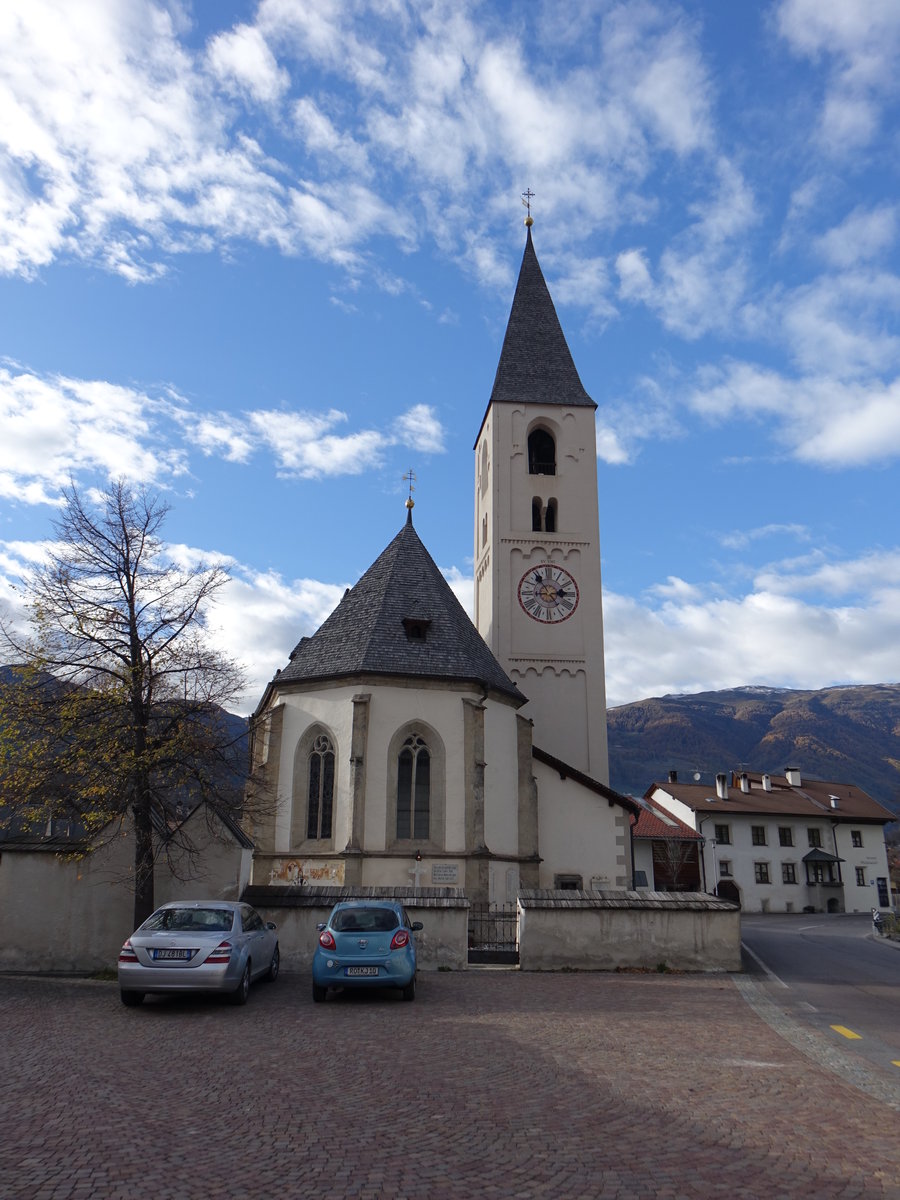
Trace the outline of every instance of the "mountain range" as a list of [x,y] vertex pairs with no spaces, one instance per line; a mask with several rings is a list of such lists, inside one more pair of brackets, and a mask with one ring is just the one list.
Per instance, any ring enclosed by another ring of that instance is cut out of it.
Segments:
[[798,766],[802,775],[830,781],[855,783],[880,803],[900,814],[900,684],[878,684],[807,690],[754,687],[651,698],[613,708],[608,711],[610,782],[615,791],[642,796],[652,782],[664,781],[672,769],[685,781],[707,782],[712,788],[716,773],[741,769],[782,775],[786,766]]

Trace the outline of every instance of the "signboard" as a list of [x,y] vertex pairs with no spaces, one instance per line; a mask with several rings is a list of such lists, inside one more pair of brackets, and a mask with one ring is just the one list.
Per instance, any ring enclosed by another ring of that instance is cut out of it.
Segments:
[[458,885],[458,880],[459,866],[455,863],[432,863],[432,885]]

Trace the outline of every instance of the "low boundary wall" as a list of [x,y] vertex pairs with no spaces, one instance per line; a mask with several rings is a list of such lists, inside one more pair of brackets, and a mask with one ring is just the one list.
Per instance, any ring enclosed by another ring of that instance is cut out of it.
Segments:
[[391,899],[401,901],[406,907],[412,920],[422,921],[423,929],[416,934],[419,970],[462,970],[467,968],[467,949],[469,900],[454,888],[409,888],[384,886],[336,887],[303,887],[249,886],[241,898],[254,906],[266,920],[277,924],[282,965],[289,970],[310,969],[317,940],[316,925],[326,920],[334,904],[340,901],[358,899]]
[[668,969],[708,972],[741,971],[740,912],[738,906],[703,893],[668,893],[640,891],[561,891],[532,889],[519,892],[519,958],[521,970],[565,970]]

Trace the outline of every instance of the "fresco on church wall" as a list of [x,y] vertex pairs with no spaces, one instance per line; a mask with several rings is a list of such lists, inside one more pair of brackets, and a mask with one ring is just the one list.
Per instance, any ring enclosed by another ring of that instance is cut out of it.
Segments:
[[299,860],[300,859],[277,859],[272,862],[268,881],[270,886],[297,885],[302,883],[323,886],[334,885],[343,887],[345,880],[345,865],[343,860],[325,861]]

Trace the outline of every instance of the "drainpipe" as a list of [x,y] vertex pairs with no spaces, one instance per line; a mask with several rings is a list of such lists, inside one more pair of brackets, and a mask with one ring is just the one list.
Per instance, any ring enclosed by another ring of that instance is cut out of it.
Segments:
[[838,850],[836,838],[836,830],[839,822],[836,819],[831,820],[833,844],[833,851],[836,859],[838,860],[836,864],[838,878],[838,882],[843,886],[840,858],[838,854]]
[[[710,895],[707,883],[707,877],[705,861],[705,848],[708,841],[702,833],[702,825],[708,817],[700,820],[698,824],[698,831],[701,835],[700,852],[700,858],[702,875],[703,891]],[[713,840],[713,860],[715,865],[715,844]]]

